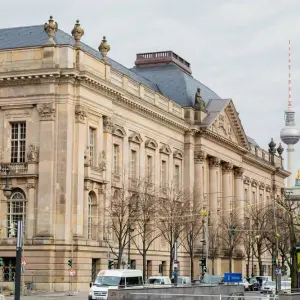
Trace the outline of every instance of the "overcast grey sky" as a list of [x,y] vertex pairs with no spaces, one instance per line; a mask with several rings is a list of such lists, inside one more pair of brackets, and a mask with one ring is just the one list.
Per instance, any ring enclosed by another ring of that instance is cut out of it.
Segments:
[[[192,64],[193,76],[224,98],[232,98],[239,113],[246,133],[257,140],[260,146],[266,148],[271,136],[278,145],[280,129],[284,126],[283,113],[287,106],[288,92],[287,51],[289,38],[292,44],[293,98],[297,124],[300,128],[300,0],[234,0],[230,1],[214,0],[87,0],[53,0],[49,1],[33,0],[1,0],[0,28],[42,24],[48,21],[49,15],[53,15],[62,30],[70,33],[77,17],[85,29],[84,42],[95,48],[99,46],[102,36],[106,35],[111,48],[109,56],[128,67],[133,67],[136,53],[167,50],[172,50]],[[296,147],[295,168],[300,168],[300,144]]]

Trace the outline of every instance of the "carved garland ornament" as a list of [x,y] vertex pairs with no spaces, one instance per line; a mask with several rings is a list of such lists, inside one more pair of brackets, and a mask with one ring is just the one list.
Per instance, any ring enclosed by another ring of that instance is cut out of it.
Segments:
[[245,176],[244,177],[244,184],[249,185],[251,181],[249,177]]
[[85,123],[85,120],[87,115],[84,107],[80,105],[76,105],[75,108],[75,114],[76,122]]
[[55,118],[56,112],[54,103],[42,103],[37,105],[37,109],[40,115],[41,120],[48,121],[53,121]]
[[202,151],[204,150],[198,150],[200,151],[195,151],[194,153],[194,157],[195,163],[203,163],[206,159],[207,155],[206,152]]
[[109,117],[105,116],[103,119],[103,129],[105,133],[112,133],[114,126],[114,124],[111,117]]
[[29,147],[27,154],[27,158],[28,162],[37,163],[39,158],[39,149],[38,147],[33,145],[34,144],[30,144]]

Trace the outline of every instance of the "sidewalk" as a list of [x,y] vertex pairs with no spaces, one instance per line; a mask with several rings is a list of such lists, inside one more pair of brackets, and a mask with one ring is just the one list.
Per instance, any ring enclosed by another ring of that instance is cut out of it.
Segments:
[[[70,296],[65,294],[68,292],[42,292],[38,293],[38,292],[33,294],[33,293],[27,296],[21,296],[21,299],[32,300],[45,299],[49,300],[56,299],[54,300],[65,299],[78,299],[83,299],[87,300],[88,298],[88,292],[86,291],[84,292],[78,292],[78,294],[74,296]],[[6,300],[14,300],[14,295],[10,296],[6,296],[5,299]]]

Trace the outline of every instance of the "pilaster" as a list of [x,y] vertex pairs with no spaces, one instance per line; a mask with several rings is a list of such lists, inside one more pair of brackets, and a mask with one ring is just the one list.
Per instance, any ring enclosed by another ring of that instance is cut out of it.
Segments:
[[203,179],[204,173],[203,175],[202,169],[206,160],[207,154],[203,151],[204,150],[194,151],[195,174],[195,184],[194,193],[196,203],[202,205],[204,201],[204,192]]
[[44,103],[36,105],[40,116],[40,132],[39,175],[39,183],[37,207],[36,237],[53,238],[54,234],[54,221],[53,216],[55,215],[53,211],[55,207],[54,202],[54,188],[55,190],[54,181],[55,149],[55,128],[56,108],[54,103]]
[[219,158],[217,157],[210,157],[209,162],[209,168],[210,166],[209,173],[209,203],[210,219],[210,223],[213,224],[217,222],[218,220],[218,212],[217,214],[218,206],[218,183],[217,172],[220,168],[220,164],[221,162]]
[[188,193],[192,193],[192,192],[194,188],[194,178],[195,174],[194,167],[194,158],[195,138],[195,131],[191,130],[185,132],[184,143],[184,190]]
[[74,191],[73,189],[74,199],[72,211],[73,219],[72,217],[73,236],[77,238],[84,238],[84,233],[83,229],[84,225],[84,214],[87,213],[84,209],[84,161],[85,143],[80,141],[85,141],[86,127],[86,116],[87,116],[85,108],[81,105],[77,104],[75,107],[75,143],[74,168],[74,173],[73,177],[74,181]]
[[36,179],[28,179],[27,181],[28,199],[26,215],[26,238],[28,239],[32,239],[34,235],[35,221],[35,213],[36,193]]
[[231,208],[231,204],[234,200],[232,196],[232,176],[233,164],[228,162],[226,162],[222,164],[222,190],[223,188],[222,195],[222,207],[223,215],[227,220],[230,216]]

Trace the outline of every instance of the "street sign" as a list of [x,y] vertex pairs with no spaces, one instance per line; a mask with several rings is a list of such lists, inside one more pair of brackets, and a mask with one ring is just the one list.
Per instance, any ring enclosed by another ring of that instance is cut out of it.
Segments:
[[242,274],[240,273],[224,273],[224,282],[235,283],[243,282],[242,281]]
[[22,257],[21,264],[22,267],[26,267],[27,265],[27,263],[24,257]]
[[275,270],[275,274],[278,275],[280,274],[280,268],[276,268]]
[[69,271],[70,276],[72,276],[72,277],[76,275],[76,271],[74,269],[70,269],[70,273]]

